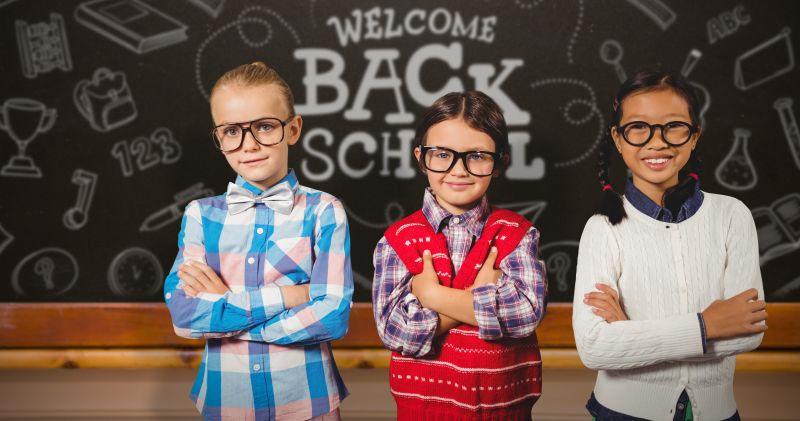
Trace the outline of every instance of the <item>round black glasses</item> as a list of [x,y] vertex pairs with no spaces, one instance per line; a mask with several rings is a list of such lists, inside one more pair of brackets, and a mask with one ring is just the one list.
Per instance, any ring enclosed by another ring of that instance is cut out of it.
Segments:
[[660,129],[661,138],[669,145],[675,147],[681,146],[689,141],[693,135],[698,131],[697,127],[689,123],[681,121],[673,121],[662,124],[651,124],[641,121],[633,121],[616,127],[617,131],[629,145],[640,147],[646,144],[652,139],[656,129]]

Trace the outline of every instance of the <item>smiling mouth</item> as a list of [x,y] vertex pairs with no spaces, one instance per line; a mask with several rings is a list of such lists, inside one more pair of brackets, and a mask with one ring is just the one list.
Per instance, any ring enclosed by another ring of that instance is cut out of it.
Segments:
[[665,168],[671,161],[674,157],[659,157],[657,158],[646,158],[642,160],[648,168],[654,169],[656,170]]
[[259,163],[264,161],[268,159],[269,158],[265,157],[263,158],[256,159],[245,161],[241,161],[242,164],[247,165],[251,165]]

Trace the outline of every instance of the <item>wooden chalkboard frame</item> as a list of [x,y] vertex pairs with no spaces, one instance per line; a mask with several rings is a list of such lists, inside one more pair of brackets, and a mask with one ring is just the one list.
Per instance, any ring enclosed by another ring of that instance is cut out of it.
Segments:
[[[203,341],[180,338],[174,334],[166,307],[163,303],[5,303],[0,306],[0,349],[69,348],[129,348],[166,347],[187,348],[202,347]],[[769,314],[769,328],[759,350],[800,350],[800,303],[771,303],[766,307]],[[541,348],[575,348],[571,326],[572,305],[568,303],[551,303],[544,321],[537,331]],[[355,303],[352,310],[349,333],[333,345],[338,348],[382,348],[373,320],[371,303]]]

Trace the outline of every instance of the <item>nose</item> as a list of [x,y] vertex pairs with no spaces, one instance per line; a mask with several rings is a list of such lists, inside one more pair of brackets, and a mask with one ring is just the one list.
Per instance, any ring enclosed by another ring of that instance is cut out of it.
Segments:
[[662,135],[662,131],[660,127],[656,127],[658,128],[654,128],[653,136],[648,145],[651,149],[662,149],[666,148],[670,146],[664,139]]
[[243,150],[258,150],[261,145],[256,141],[255,136],[250,128],[248,128],[243,130],[244,136],[242,147]]
[[457,157],[455,164],[451,170],[450,169],[450,174],[454,175],[455,176],[466,176],[468,173],[465,166],[464,161],[463,159],[458,159]]

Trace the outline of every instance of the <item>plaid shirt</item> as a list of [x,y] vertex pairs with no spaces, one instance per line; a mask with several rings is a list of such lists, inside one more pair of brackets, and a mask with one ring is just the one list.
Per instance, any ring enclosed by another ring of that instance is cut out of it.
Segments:
[[[347,329],[353,291],[348,226],[342,204],[331,195],[299,185],[291,170],[279,183],[288,183],[293,193],[293,207],[289,215],[276,212],[262,203],[235,215],[229,213],[225,194],[193,201],[186,208],[178,240],[179,252],[165,283],[165,297],[176,333],[182,337],[206,339],[206,347],[191,395],[205,419],[273,420],[278,419],[306,420],[333,411],[348,393],[336,368],[329,342],[343,336]],[[197,297],[188,296],[183,290],[177,272],[180,265],[189,260],[204,262],[215,270],[232,290],[223,295],[202,293]],[[280,286],[310,283],[309,302],[290,309],[285,308]],[[257,194],[262,192],[239,177],[235,183]]]
[[[532,227],[513,252],[500,263],[502,274],[497,284],[478,287],[473,290],[475,316],[478,322],[479,337],[486,340],[498,339],[504,337],[524,337],[532,335],[544,315],[547,289],[544,264],[540,258],[538,246],[539,231]],[[432,343],[438,320],[438,314],[432,310],[424,308],[410,290],[412,276],[384,237],[378,243],[374,253],[373,310],[379,335],[387,348],[407,356],[421,357],[432,352]],[[445,235],[455,272],[459,269],[475,240],[479,238],[491,210],[486,197],[464,214],[454,216],[438,205],[429,187],[424,196],[422,211],[434,230]]]

